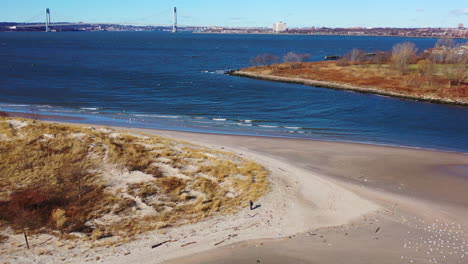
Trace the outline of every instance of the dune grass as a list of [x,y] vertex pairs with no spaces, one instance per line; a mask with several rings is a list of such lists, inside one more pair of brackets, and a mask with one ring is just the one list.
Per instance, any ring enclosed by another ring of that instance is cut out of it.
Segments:
[[76,233],[84,234],[84,240],[97,241],[103,238],[127,238],[146,231],[196,222],[216,214],[233,213],[248,205],[248,200],[256,200],[268,190],[267,172],[263,167],[234,154],[213,150],[183,142],[161,137],[148,137],[106,129],[45,123],[24,119],[14,119],[3,116],[0,120],[0,205],[0,229],[10,227],[19,232],[26,228],[31,232],[44,233],[58,231],[66,238],[77,238]]

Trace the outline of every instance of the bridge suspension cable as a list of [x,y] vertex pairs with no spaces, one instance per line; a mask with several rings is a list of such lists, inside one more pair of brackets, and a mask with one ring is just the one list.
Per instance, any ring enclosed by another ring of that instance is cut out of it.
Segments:
[[42,22],[44,19],[44,12],[42,9],[41,11],[37,13],[37,14],[32,17],[28,19],[21,23],[27,23],[38,22]]
[[[126,21],[113,21],[109,22],[99,21],[87,21],[78,17],[67,15],[65,16],[59,12],[56,12],[53,6],[50,10],[50,18],[48,15],[47,18],[51,22],[49,26],[53,26],[58,23],[72,23],[95,24],[118,24],[137,25],[160,26],[173,26],[172,8],[151,13],[145,15],[141,17],[124,19],[122,19]],[[35,15],[21,23],[30,24],[35,24],[33,25],[26,25],[36,27],[42,25],[46,26],[46,7],[40,11],[38,11]]]

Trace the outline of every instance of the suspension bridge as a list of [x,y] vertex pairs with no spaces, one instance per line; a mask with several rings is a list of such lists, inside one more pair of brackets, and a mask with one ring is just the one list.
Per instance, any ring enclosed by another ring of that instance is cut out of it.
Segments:
[[[132,21],[125,20],[125,21],[112,22],[82,21],[75,17],[69,16],[65,17],[60,15],[60,13],[54,12],[52,9],[46,8],[30,18],[22,22],[15,23],[15,26],[9,27],[12,29],[42,29],[46,32],[54,31],[58,28],[63,27],[98,25],[103,26],[120,25],[139,26],[162,27],[172,28],[172,32],[177,32],[178,27],[187,27],[185,26],[178,26],[177,21],[177,8],[174,6],[173,12],[167,11],[161,11],[144,17],[132,19]],[[158,20],[162,20],[165,22],[159,23],[153,23]],[[64,22],[66,21],[80,21],[78,22]],[[51,22],[56,21],[58,22]]]

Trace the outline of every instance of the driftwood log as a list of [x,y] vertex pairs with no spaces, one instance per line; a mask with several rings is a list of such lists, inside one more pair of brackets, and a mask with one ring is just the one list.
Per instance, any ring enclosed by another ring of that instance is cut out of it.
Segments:
[[153,249],[163,245],[167,243],[174,242],[178,240],[168,240],[152,245],[151,248]]

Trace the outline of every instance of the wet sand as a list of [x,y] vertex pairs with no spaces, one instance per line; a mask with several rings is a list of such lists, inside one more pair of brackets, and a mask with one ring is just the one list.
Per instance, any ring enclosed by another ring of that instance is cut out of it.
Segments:
[[158,134],[193,141],[210,146],[215,146],[219,145],[257,153],[264,156],[273,157],[310,171],[345,182],[406,195],[441,202],[448,202],[468,206],[468,197],[465,192],[468,188],[468,155],[462,153],[425,150],[351,143],[331,142],[295,139],[206,134],[171,131],[137,129],[150,133],[154,131]]
[[160,131],[156,133],[201,143],[214,147],[224,146],[227,150],[252,152],[274,158],[329,178],[357,194],[381,205],[380,209],[375,212],[361,216],[350,224],[339,226],[315,229],[285,238],[244,241],[166,262],[174,263],[357,263],[468,263],[468,196],[466,192],[468,188],[468,154],[357,144],[288,139],[198,134],[169,131]]

